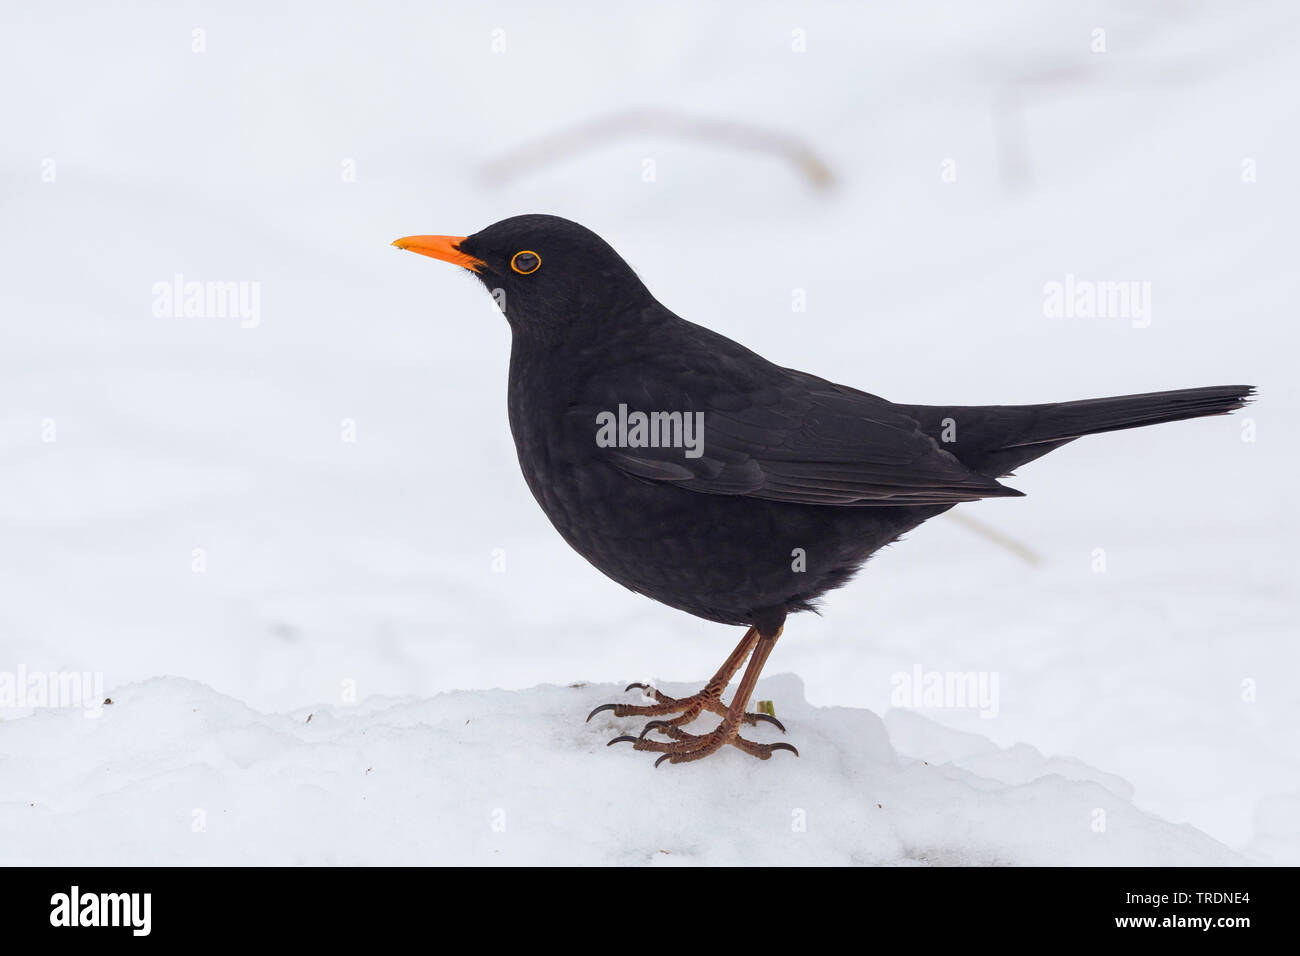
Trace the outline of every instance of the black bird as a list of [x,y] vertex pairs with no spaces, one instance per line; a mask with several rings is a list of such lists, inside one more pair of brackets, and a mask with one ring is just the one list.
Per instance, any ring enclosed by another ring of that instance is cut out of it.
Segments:
[[[412,236],[393,245],[468,268],[494,294],[512,330],[508,393],[509,420],[524,478],[561,537],[601,572],[631,590],[712,622],[748,627],[740,643],[702,692],[676,700],[640,684],[658,702],[653,705],[606,704],[592,711],[655,717],[637,737],[618,737],[675,763],[701,759],[727,743],[764,760],[790,744],[760,744],[739,736],[740,726],[776,719],[744,710],[789,613],[814,609],[819,596],[846,583],[873,552],[961,501],[1022,495],[996,479],[1083,435],[1231,412],[1253,395],[1251,386],[1217,386],[1049,404],[1010,406],[905,406],[768,361],[738,343],[679,317],[657,301],[626,262],[600,236],[573,222],[551,215],[525,215],[502,220],[468,237]],[[715,731],[697,735],[681,729],[706,709],[723,717]],[[729,706],[720,695],[747,658],[751,660]]]

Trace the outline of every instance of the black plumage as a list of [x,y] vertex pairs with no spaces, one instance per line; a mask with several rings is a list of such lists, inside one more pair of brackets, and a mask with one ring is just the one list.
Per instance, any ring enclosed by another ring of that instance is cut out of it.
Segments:
[[[725,337],[682,319],[657,302],[621,257],[595,233],[557,216],[529,215],[504,220],[468,237],[411,237],[396,244],[467,267],[495,294],[512,329],[508,401],[510,424],[524,477],[547,516],[570,545],[609,578],[658,601],[708,620],[750,628],[740,646],[703,692],[677,701],[655,692],[655,705],[605,705],[617,714],[680,715],[650,723],[673,739],[626,738],[675,762],[696,759],[729,742],[761,758],[790,745],[752,743],[737,735],[739,725],[771,718],[743,712],[750,690],[789,613],[811,609],[822,594],[845,583],[872,553],[922,522],[964,501],[1021,495],[997,481],[1012,470],[1082,435],[1228,412],[1241,407],[1253,390],[1247,386],[1221,386],[1041,405],[955,407],[902,405],[771,362]],[[629,411],[703,421],[698,448],[598,441],[599,422]],[[696,736],[680,728],[706,708],[724,717],[715,733]],[[720,704],[721,691],[751,651],[754,657],[729,708]]]

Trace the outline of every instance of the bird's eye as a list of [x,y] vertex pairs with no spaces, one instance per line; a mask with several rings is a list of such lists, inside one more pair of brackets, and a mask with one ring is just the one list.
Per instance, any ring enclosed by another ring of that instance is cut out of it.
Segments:
[[541,263],[540,256],[534,252],[525,250],[519,252],[514,255],[511,261],[511,266],[514,271],[525,275],[533,273],[539,269]]

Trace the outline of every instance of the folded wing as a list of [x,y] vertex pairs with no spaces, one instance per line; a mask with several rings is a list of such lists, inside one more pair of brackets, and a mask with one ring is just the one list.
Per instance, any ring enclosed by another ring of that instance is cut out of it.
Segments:
[[587,379],[581,400],[568,406],[573,426],[595,429],[598,413],[615,413],[621,404],[630,412],[704,413],[697,448],[612,446],[598,449],[598,455],[629,475],[706,494],[731,495],[826,506],[944,505],[990,497],[1018,496],[1022,494],[968,468],[922,430],[918,421],[883,399],[792,370],[777,367],[723,339],[744,355],[732,355],[725,349],[679,355],[676,362],[666,363],[662,356],[605,370]]

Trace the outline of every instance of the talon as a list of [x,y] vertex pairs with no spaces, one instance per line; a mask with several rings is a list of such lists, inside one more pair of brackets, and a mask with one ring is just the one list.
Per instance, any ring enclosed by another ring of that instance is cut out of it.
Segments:
[[782,723],[776,718],[774,716],[763,713],[754,714],[756,721],[768,722],[774,725],[782,732],[786,732],[786,729]]
[[654,720],[647,723],[639,735],[638,739],[644,738],[649,731],[656,729],[669,727],[673,726],[669,722],[661,720]]
[[792,744],[781,742],[770,744],[771,751],[774,752],[778,750],[787,750],[794,753],[797,758],[799,755],[798,751]]
[[637,742],[638,738],[628,735],[624,735],[615,738],[609,741],[606,746],[608,747],[620,742],[631,742],[635,744]]
[[666,753],[657,759],[654,766],[656,768],[665,761],[672,758],[673,754],[669,753]]
[[616,709],[617,704],[610,703],[610,704],[601,705],[592,710],[587,717],[585,722],[589,722],[593,716],[603,711]]
[[635,682],[625,686],[625,693],[635,688],[646,690],[651,690],[651,686],[643,683]]

